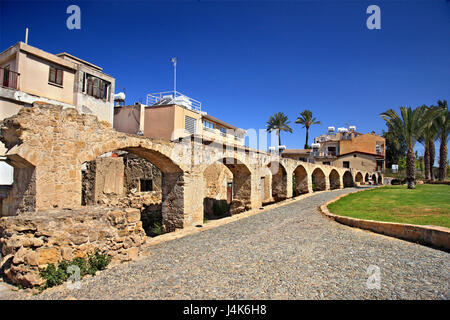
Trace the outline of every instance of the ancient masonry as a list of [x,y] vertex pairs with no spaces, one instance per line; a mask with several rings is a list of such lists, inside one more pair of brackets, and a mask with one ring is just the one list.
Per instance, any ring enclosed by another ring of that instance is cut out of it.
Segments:
[[302,162],[247,148],[206,142],[195,136],[179,142],[172,142],[116,132],[108,123],[99,121],[92,115],[81,115],[74,109],[48,105],[36,105],[30,108],[24,108],[16,115],[2,122],[0,139],[8,149],[7,162],[15,167],[13,188],[0,205],[0,243],[3,257],[2,268],[10,281],[33,287],[41,282],[37,271],[47,264],[87,254],[95,250],[110,254],[116,262],[135,258],[146,238],[143,225],[148,217],[159,213],[163,231],[167,232],[203,223],[204,216],[214,216],[218,202],[227,204],[229,215],[261,207],[265,203],[283,200],[303,193],[340,188],[368,181],[369,177],[378,182],[382,181],[381,174]]

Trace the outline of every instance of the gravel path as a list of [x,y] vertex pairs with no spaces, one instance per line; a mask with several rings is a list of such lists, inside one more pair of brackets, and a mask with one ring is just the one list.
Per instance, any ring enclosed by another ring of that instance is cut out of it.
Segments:
[[[150,247],[150,255],[142,260],[125,264],[106,270],[92,278],[84,279],[80,290],[69,290],[65,285],[48,290],[36,297],[20,292],[15,292],[5,298],[62,299],[70,298],[81,299],[450,299],[450,254],[420,245],[344,226],[324,218],[316,209],[319,205],[337,196],[354,190],[354,188],[320,193],[311,197],[206,231]],[[371,264],[380,270],[380,288],[368,289],[367,284],[368,278],[374,271],[366,272]]]

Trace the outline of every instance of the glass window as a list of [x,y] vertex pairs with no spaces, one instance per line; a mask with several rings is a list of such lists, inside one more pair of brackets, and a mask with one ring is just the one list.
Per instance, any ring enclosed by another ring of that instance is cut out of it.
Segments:
[[49,82],[52,83],[60,85],[64,84],[63,83],[63,70],[52,67],[50,67],[49,74]]

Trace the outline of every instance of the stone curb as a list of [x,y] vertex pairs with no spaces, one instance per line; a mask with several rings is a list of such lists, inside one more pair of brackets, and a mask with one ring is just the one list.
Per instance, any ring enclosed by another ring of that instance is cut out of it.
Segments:
[[360,190],[346,194],[341,195],[320,206],[320,212],[328,218],[339,223],[354,227],[397,238],[426,245],[449,252],[450,252],[450,229],[445,227],[416,225],[391,222],[386,222],[370,220],[366,220],[355,218],[337,215],[330,212],[327,207],[331,203],[335,202],[344,197],[354,193],[363,191],[365,190]]

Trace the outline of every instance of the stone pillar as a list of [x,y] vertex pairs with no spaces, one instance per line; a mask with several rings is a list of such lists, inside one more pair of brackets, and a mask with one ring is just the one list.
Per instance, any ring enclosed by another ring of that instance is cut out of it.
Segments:
[[206,186],[204,181],[203,174],[201,170],[192,170],[194,171],[184,173],[184,227],[195,225],[202,225],[203,221],[204,209],[203,204]]
[[312,177],[312,173],[308,173],[307,177],[308,185],[308,193],[312,193],[314,192],[313,189]]
[[287,198],[292,198],[293,196],[293,173],[291,172],[287,174],[286,183],[287,184],[286,195]]
[[330,190],[330,182],[329,178],[327,178],[326,174],[324,179],[325,181],[325,190]]
[[183,228],[185,219],[184,214],[185,207],[184,192],[185,187],[184,184],[184,177],[182,172],[175,172],[173,173],[163,173],[162,178],[162,216],[163,232],[169,232]]

